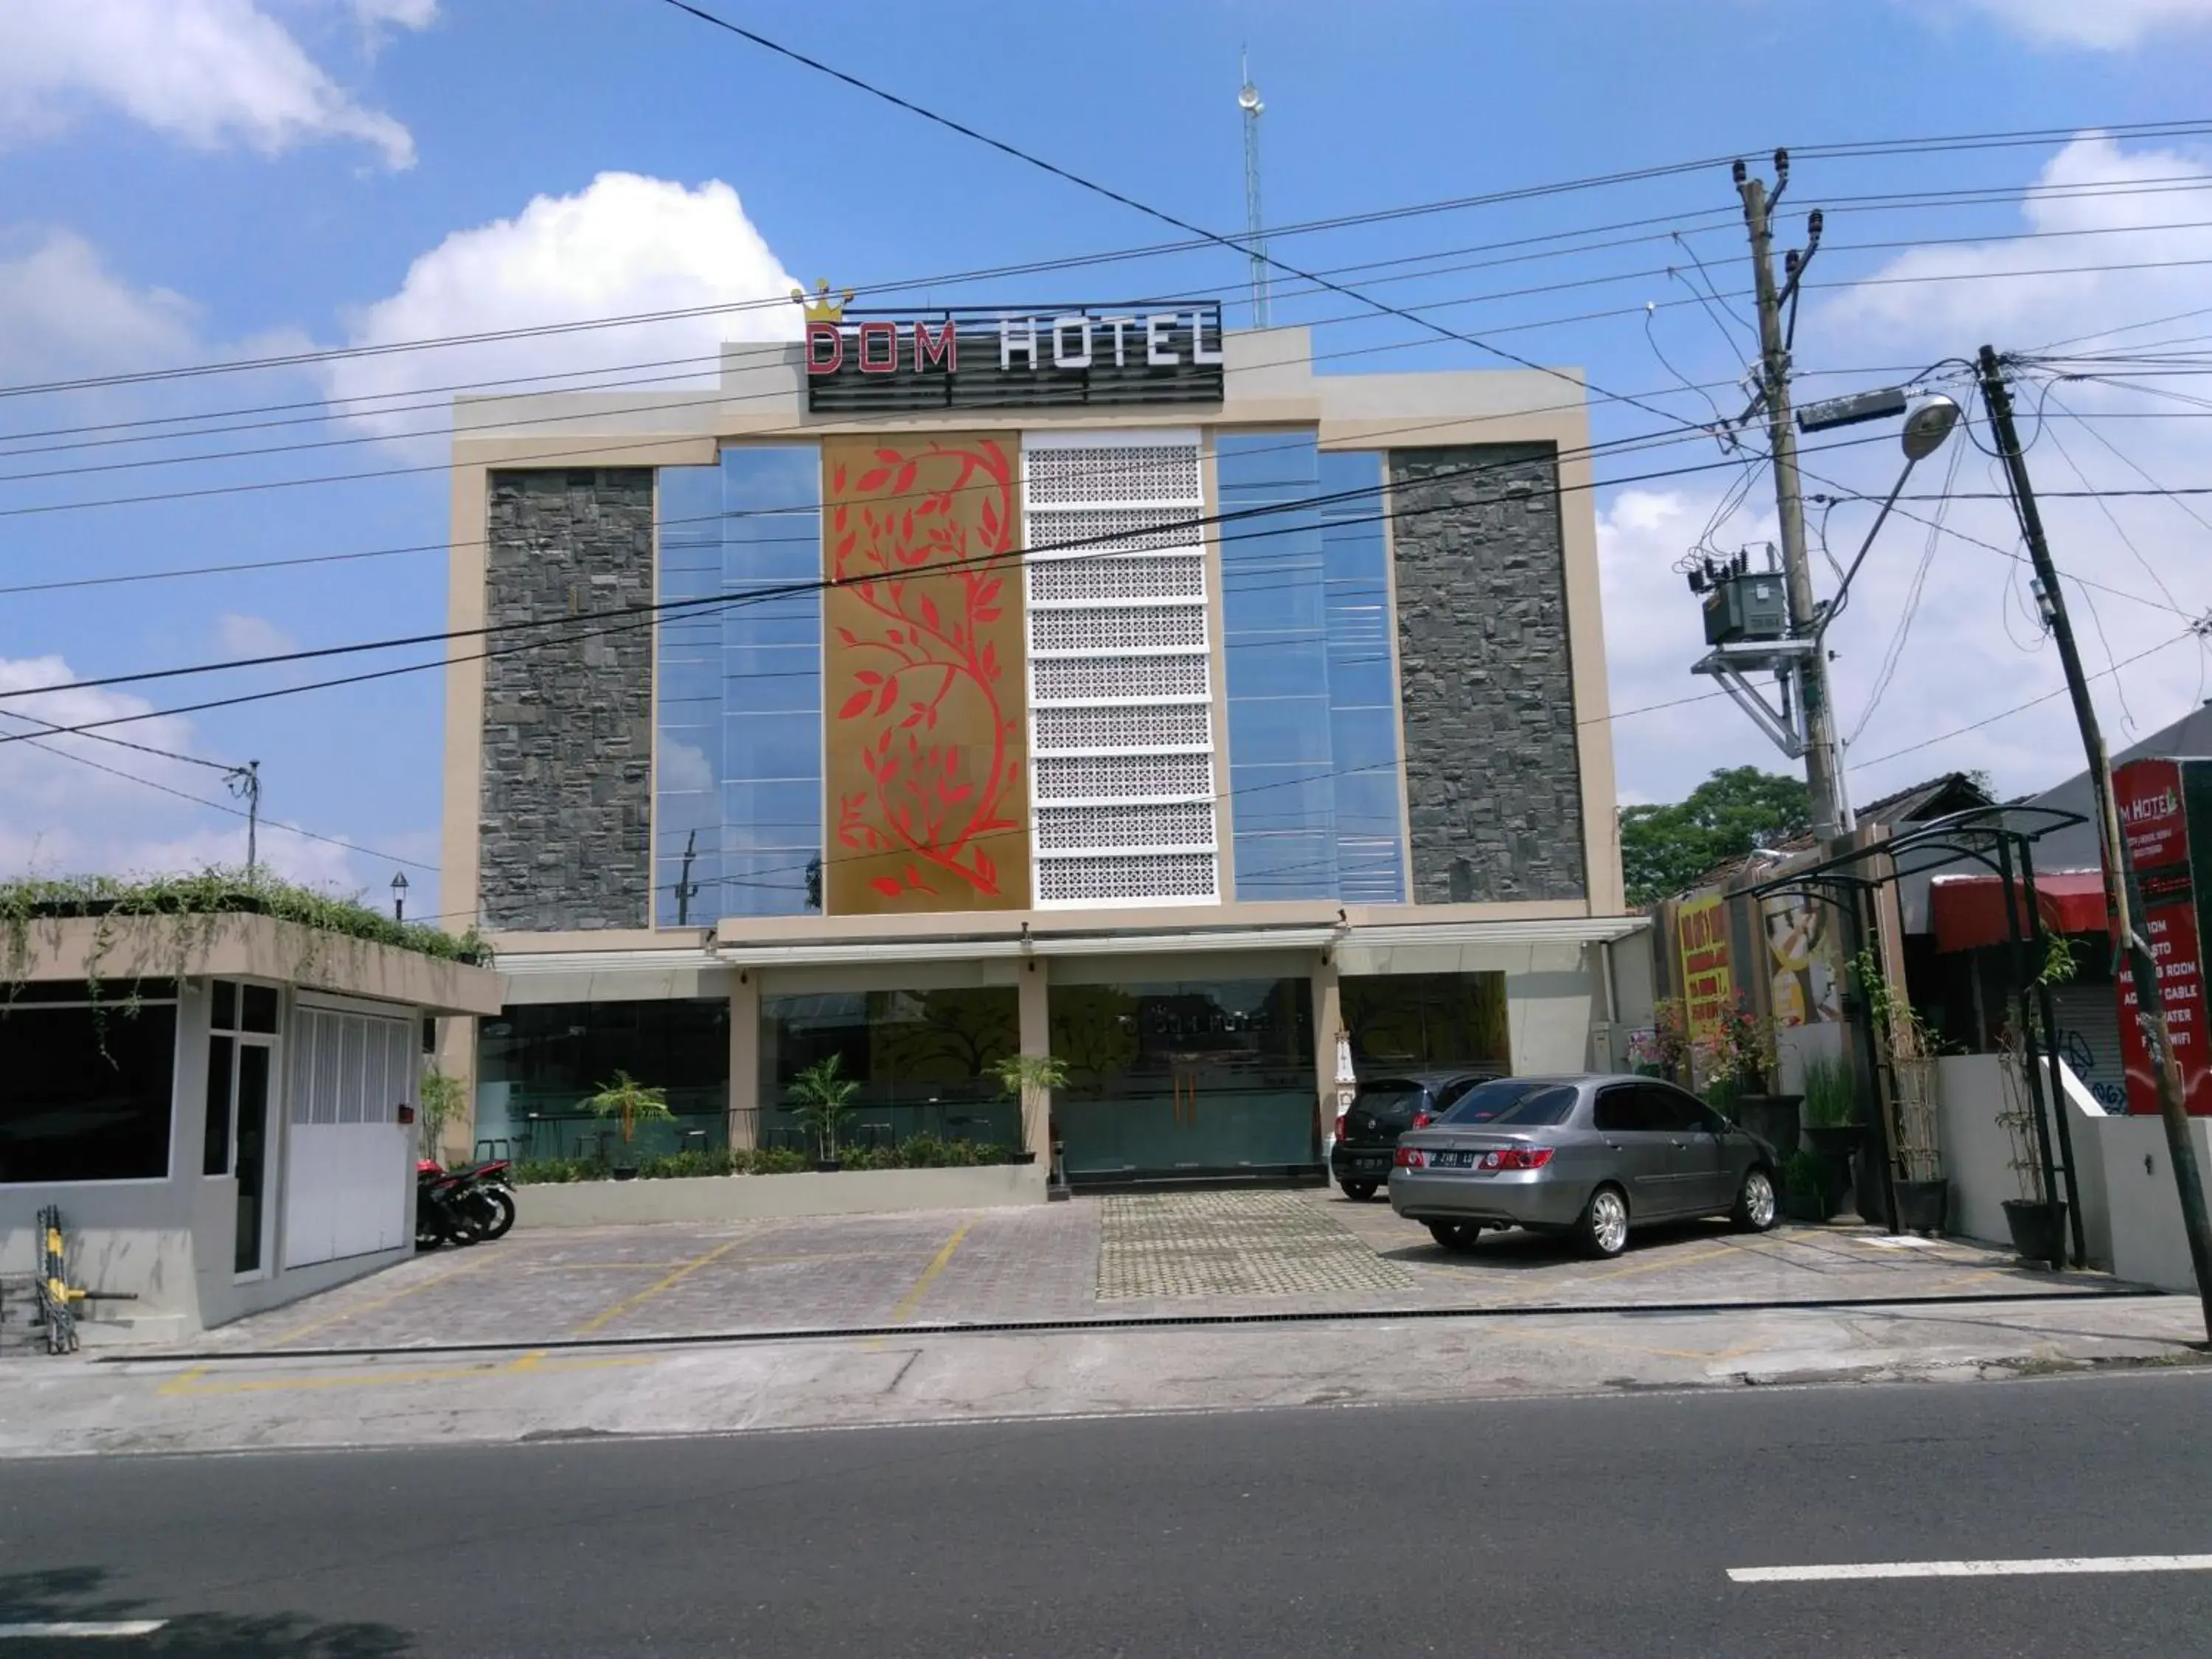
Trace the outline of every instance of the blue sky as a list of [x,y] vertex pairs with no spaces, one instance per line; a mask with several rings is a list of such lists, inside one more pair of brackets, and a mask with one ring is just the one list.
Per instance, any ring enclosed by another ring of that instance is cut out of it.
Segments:
[[[0,386],[778,294],[787,275],[857,285],[1155,243],[1167,228],[852,93],[651,0],[15,0],[0,82]],[[1267,216],[1285,225],[1714,155],[1887,137],[2191,119],[2204,109],[2212,0],[1976,0],[1969,4],[1502,2],[771,7],[723,0],[727,15],[1180,216],[1226,231],[1243,219],[1235,70],[1243,46],[1264,93]],[[0,481],[0,586],[442,543],[439,386],[707,353],[718,336],[789,325],[780,314],[0,400],[0,475],[100,465],[112,470]],[[2212,155],[2200,139],[2075,143],[1799,162],[1788,207],[1832,204],[1797,351],[1815,392],[1880,382],[1988,338],[2022,347],[2181,312],[2203,301]],[[1711,410],[1678,380],[1730,381],[1743,368],[1737,327],[1692,297],[1692,249],[1725,297],[1743,287],[1744,252],[1725,168],[1277,240],[1276,252],[1310,268],[1426,259],[1359,272],[1375,292],[1695,420]],[[2059,702],[1923,748],[1910,747],[2057,685],[2007,558],[1904,522],[1887,531],[1837,640],[1847,731],[1896,663],[1853,751],[1861,799],[1953,766],[1988,768],[2008,789],[2050,782],[2077,764]],[[434,550],[212,577],[0,595],[0,690],[441,627],[445,560]],[[264,771],[269,815],[375,852],[270,833],[267,854],[291,872],[382,896],[398,856],[435,863],[441,720],[436,673],[118,727],[114,734]],[[1703,440],[1608,462],[1601,476],[1705,466],[1600,492],[1615,707],[1689,696],[1698,612],[1672,570],[1736,477]],[[22,744],[0,744],[0,866],[130,868],[240,856],[236,821]],[[2212,602],[2211,529],[2166,501],[2054,504],[2061,562],[2100,584],[2081,621],[2094,668],[2166,644]],[[2171,398],[2094,383],[2058,389],[2042,483],[2212,484],[2212,454]],[[1708,702],[1615,724],[1624,798],[1677,797],[1714,764],[1784,763],[1725,702]],[[927,291],[930,301],[1084,301],[1239,289],[1242,258],[1216,251]],[[1278,297],[1275,321],[1314,320],[1325,368],[1481,367],[1483,353],[1322,295]],[[2203,695],[2203,647],[2185,639],[2100,682],[2117,740],[2148,732]],[[298,683],[327,670],[268,671],[15,700],[1,705],[60,723]],[[73,738],[59,747],[190,793],[221,796],[217,771]],[[107,423],[236,410],[224,422],[288,422],[181,443],[47,447],[143,433]],[[1898,465],[1883,441],[1822,462],[1838,491],[1883,489]],[[1772,536],[1764,475],[1715,545]],[[1949,526],[2012,548],[1999,503],[1966,501]],[[1847,200],[1971,188],[1993,199],[1938,209]],[[1599,404],[1601,438],[1653,430],[1648,413]],[[1846,557],[1871,516],[1846,503],[1832,526]],[[410,866],[411,910],[435,910],[435,873]],[[1988,489],[1986,459],[1961,451],[1958,488]],[[306,442],[324,447],[229,459],[210,451]],[[2203,331],[2201,319],[2123,337],[2160,341]],[[144,494],[170,500],[26,512]],[[357,471],[364,481],[257,487]]]

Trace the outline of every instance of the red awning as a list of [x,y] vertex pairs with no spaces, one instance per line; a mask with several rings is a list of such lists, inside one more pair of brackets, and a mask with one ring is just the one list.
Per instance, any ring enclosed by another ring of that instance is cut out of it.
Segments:
[[[2002,883],[1996,875],[1936,876],[1931,883],[1932,921],[1938,950],[1946,952],[2007,944],[2009,940]],[[2035,883],[2039,911],[2045,931],[2071,934],[2105,932],[2107,925],[2102,873],[2098,871],[2039,872]],[[2021,905],[2019,915],[2023,938],[2028,930],[2026,908]]]

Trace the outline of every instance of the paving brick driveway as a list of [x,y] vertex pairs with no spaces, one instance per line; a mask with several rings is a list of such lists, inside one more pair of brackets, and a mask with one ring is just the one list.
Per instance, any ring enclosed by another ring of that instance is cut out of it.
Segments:
[[484,1341],[528,1345],[578,1340],[1205,1314],[1747,1303],[1780,1305],[1846,1299],[2086,1292],[2112,1286],[2102,1274],[2056,1275],[2021,1266],[2009,1253],[1958,1242],[1891,1241],[1870,1229],[1790,1227],[1749,1237],[1714,1223],[1645,1231],[1613,1261],[1582,1261],[1560,1242],[1519,1233],[1486,1237],[1472,1255],[1449,1255],[1382,1202],[1355,1203],[1330,1190],[1133,1194],[1022,1208],[701,1224],[520,1230],[497,1243],[423,1255],[361,1281],[207,1334],[194,1347],[243,1351],[403,1347]]

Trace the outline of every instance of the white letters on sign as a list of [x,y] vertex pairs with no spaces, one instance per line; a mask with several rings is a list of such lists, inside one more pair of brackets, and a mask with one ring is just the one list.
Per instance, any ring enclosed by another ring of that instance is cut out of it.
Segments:
[[[1052,323],[1053,361],[1055,369],[1082,369],[1090,368],[1092,361],[1091,319],[1082,315],[1056,317]],[[1079,335],[1080,349],[1070,349],[1066,342],[1071,331]]]
[[[1000,368],[1002,371],[1011,368],[1013,356],[1018,351],[1024,355],[1031,369],[1036,368],[1038,350],[1036,322],[1034,319],[1000,319]],[[1016,332],[1018,326],[1022,331],[1018,337]]]

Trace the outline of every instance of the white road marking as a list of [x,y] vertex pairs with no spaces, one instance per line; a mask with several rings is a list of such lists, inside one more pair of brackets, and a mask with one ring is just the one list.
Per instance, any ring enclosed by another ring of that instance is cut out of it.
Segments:
[[163,1619],[106,1621],[67,1621],[0,1624],[0,1639],[16,1638],[125,1638],[150,1635],[163,1628],[168,1621]]
[[2122,1574],[2212,1571],[2212,1554],[2192,1554],[1840,1564],[1820,1565],[1729,1568],[1727,1574],[1732,1581],[1742,1583],[1936,1577],[1968,1577],[2045,1575]]

